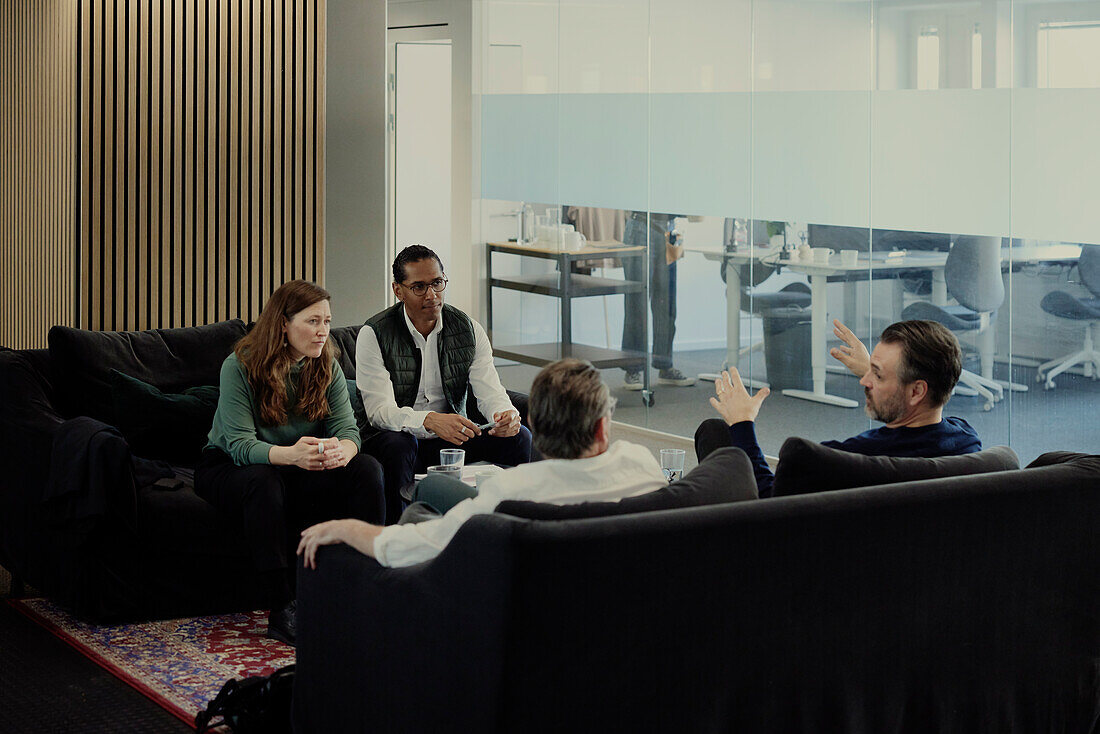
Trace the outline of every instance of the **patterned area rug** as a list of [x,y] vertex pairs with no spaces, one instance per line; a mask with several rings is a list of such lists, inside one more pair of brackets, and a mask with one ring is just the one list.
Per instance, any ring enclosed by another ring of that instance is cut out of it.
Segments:
[[195,716],[218,692],[227,679],[266,674],[296,661],[294,648],[266,637],[266,612],[261,611],[110,626],[97,626],[79,621],[45,599],[26,599],[10,602],[12,606],[51,631],[74,648],[150,698],[187,723],[193,725]]

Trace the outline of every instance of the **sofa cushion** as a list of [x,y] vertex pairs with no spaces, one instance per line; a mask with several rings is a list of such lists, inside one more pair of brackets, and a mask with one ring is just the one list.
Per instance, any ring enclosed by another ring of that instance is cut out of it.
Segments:
[[867,456],[824,446],[816,442],[792,436],[786,440],[781,448],[774,483],[774,497],[784,496],[936,478],[1018,469],[1019,459],[1013,450],[1006,446],[996,446],[971,454],[933,458]]
[[170,393],[178,393],[189,387],[218,384],[221,364],[245,331],[244,323],[238,319],[202,326],[127,332],[96,332],[57,326],[51,328],[48,337],[54,382],[60,411],[65,416],[86,415],[114,425],[115,420],[110,371],[115,369]]
[[751,464],[746,454],[740,448],[726,447],[713,452],[701,463],[679,480],[667,486],[640,496],[625,498],[616,502],[588,502],[566,505],[511,500],[500,502],[495,512],[533,520],[566,520],[610,516],[733,502],[757,498],[756,484]]
[[369,428],[369,423],[366,418],[361,394],[354,379],[346,379],[349,398],[355,417],[358,429],[362,431]]
[[358,334],[363,326],[357,325],[332,328],[329,335],[330,341],[337,351],[337,359],[346,378],[355,379],[355,347]]
[[218,402],[219,387],[211,385],[187,388],[181,393],[166,393],[152,385],[115,370],[111,370],[116,427],[122,432],[134,454],[147,458],[163,460],[178,466],[192,466],[197,463],[202,449],[206,444]]

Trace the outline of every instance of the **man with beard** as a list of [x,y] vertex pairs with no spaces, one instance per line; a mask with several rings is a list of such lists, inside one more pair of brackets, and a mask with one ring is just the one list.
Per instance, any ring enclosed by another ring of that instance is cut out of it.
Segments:
[[[896,322],[885,329],[872,355],[848,327],[834,319],[834,334],[845,344],[829,352],[859,377],[866,396],[865,411],[871,418],[886,424],[842,441],[824,441],[825,446],[864,455],[902,457],[935,457],[965,454],[982,450],[981,442],[973,428],[960,417],[943,417],[943,409],[961,373],[961,354],[957,338],[938,322],[919,320]],[[760,497],[771,496],[774,477],[757,442],[753,423],[769,391],[767,387],[750,396],[734,367],[716,381],[716,396],[709,401],[723,418],[703,421],[695,435],[696,450],[700,460],[717,447],[733,445],[743,449],[753,463]]]

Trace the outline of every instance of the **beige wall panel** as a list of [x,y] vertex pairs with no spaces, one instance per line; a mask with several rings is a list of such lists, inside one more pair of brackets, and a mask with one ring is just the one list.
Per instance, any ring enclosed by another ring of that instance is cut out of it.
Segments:
[[0,314],[0,345],[16,348],[45,347],[49,325],[76,323],[77,315],[73,297],[77,287],[74,264],[76,209],[81,202],[73,198],[73,160],[78,156],[74,123],[81,98],[76,85],[75,60],[78,20],[76,3],[55,2],[26,3],[15,0],[0,0],[0,157],[4,167],[0,182]]
[[0,344],[16,347],[44,346],[49,325],[61,323],[96,329],[134,329],[181,326],[235,317],[253,320],[274,287],[295,276],[323,281],[324,64],[326,4],[292,0],[178,0],[174,3],[105,0],[24,2],[0,0],[0,119],[5,124],[0,146],[5,168],[0,187],[0,306],[11,317],[0,322]]

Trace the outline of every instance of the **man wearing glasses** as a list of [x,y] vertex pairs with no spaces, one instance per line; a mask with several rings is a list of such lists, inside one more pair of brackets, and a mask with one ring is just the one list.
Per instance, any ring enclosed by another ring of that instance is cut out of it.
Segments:
[[[447,283],[441,260],[434,251],[421,245],[409,245],[398,254],[393,264],[393,291],[399,303],[371,317],[358,334],[356,349],[356,381],[368,420],[380,432],[363,438],[363,451],[377,459],[383,466],[386,501],[386,524],[396,522],[402,510],[399,490],[413,481],[413,475],[438,462],[440,448],[460,447],[466,451],[466,462],[485,461],[512,467],[530,461],[532,440],[529,430],[521,425],[519,413],[512,404],[495,370],[491,346],[483,327],[460,310],[445,304],[443,296]],[[484,432],[468,416],[467,398],[471,393],[481,414],[490,417],[495,426]]]

